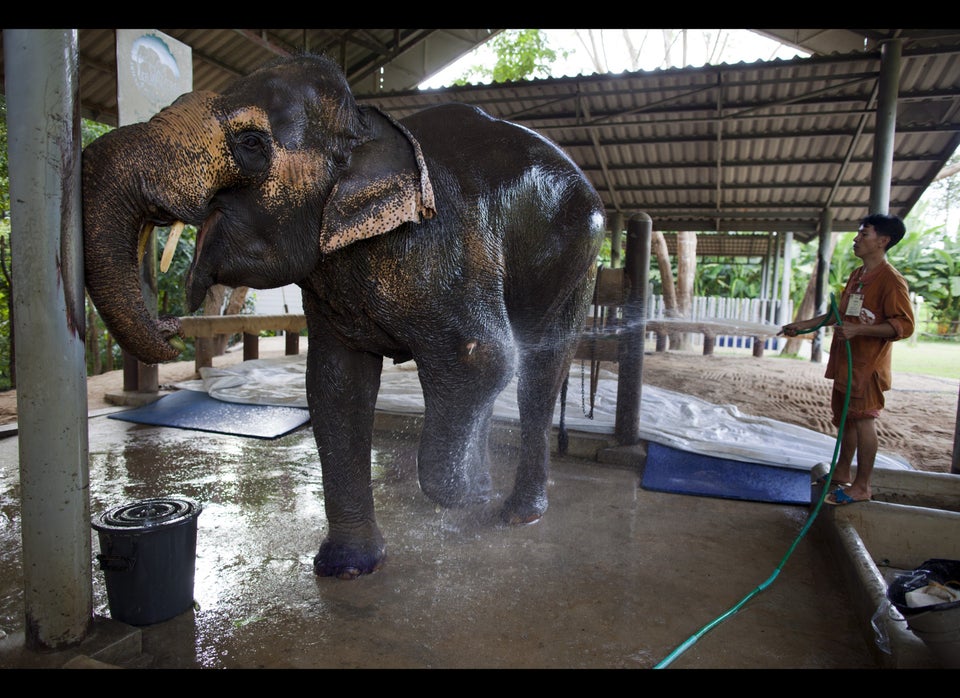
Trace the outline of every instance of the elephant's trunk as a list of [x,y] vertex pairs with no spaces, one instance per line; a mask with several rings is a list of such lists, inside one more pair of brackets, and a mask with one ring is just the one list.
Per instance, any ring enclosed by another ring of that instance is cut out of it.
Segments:
[[211,106],[218,96],[207,92],[196,92],[185,95],[145,123],[132,124],[109,132],[88,146],[83,153],[83,181],[85,272],[87,289],[107,327],[122,347],[147,364],[174,359],[183,347],[180,337],[180,322],[175,318],[155,319],[148,310],[142,295],[140,276],[144,240],[153,225],[170,225],[178,221],[199,224],[207,215],[206,205],[215,190],[236,180],[236,169],[223,164],[224,138]]
[[141,236],[150,234],[141,230],[149,221],[148,212],[138,188],[142,186],[140,178],[125,171],[124,162],[132,159],[130,149],[135,144],[140,152],[146,152],[141,140],[146,125],[138,124],[108,134],[86,148],[83,157],[84,245],[86,285],[90,296],[107,326],[121,346],[145,363],[157,363],[175,358],[183,345],[178,340],[168,341],[180,334],[179,321],[175,318],[155,319],[148,310],[142,294],[140,277],[141,259]]

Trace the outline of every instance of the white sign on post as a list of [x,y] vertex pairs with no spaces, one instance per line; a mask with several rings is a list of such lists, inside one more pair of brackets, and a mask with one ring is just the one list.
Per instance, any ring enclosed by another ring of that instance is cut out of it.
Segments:
[[192,51],[191,47],[158,31],[151,30],[116,29],[118,104],[119,126],[145,121],[183,94],[192,90]]
[[[192,90],[192,47],[155,30],[116,29],[118,125],[122,126],[146,121],[181,95]],[[156,274],[156,232],[150,234],[146,248],[152,252],[145,257],[141,270],[141,285],[145,303],[155,318],[157,313]],[[124,351],[125,364],[137,365],[137,374],[135,380],[125,371],[124,391],[158,392],[158,367],[143,365]]]

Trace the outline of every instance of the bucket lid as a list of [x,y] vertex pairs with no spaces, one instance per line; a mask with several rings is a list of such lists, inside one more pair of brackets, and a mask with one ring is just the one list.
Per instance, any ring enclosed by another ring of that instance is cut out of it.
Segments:
[[186,519],[196,518],[202,510],[201,505],[187,499],[165,498],[143,500],[114,507],[99,516],[92,524],[95,530],[109,530],[152,529],[184,523]]

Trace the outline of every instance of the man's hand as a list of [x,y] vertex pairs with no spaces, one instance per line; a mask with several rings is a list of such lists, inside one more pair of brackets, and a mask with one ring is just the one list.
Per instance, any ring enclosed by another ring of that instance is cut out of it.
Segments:
[[802,330],[797,323],[788,323],[790,324],[783,325],[778,333],[778,336],[782,336],[793,337],[797,336]]

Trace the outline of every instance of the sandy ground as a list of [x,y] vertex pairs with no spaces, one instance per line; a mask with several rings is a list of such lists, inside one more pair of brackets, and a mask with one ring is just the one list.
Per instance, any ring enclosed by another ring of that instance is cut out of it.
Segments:
[[[759,360],[748,353],[718,353],[705,357],[699,352],[666,351],[645,353],[643,365],[644,384],[687,394],[718,404],[734,404],[743,412],[802,426],[833,436],[837,433],[830,422],[829,401],[831,382],[822,377],[825,365],[807,360],[780,358],[769,352]],[[950,472],[960,397],[960,381],[894,372],[893,388],[887,395],[887,408],[878,421],[880,450],[902,456],[916,469],[931,472]],[[123,392],[122,370],[88,378],[88,410],[93,411],[113,406],[106,396]],[[163,364],[158,371],[161,388],[197,377],[192,361]],[[16,391],[0,392],[0,425],[16,422]],[[259,359],[283,355],[282,337],[260,342]],[[238,346],[214,360],[214,366],[220,367],[242,362],[242,348]],[[302,340],[301,351],[306,351]]]

